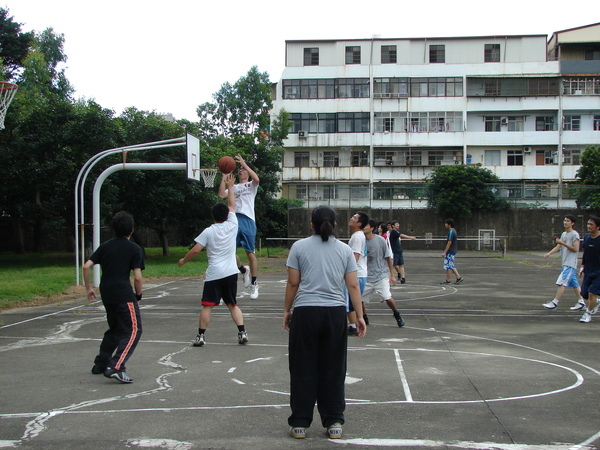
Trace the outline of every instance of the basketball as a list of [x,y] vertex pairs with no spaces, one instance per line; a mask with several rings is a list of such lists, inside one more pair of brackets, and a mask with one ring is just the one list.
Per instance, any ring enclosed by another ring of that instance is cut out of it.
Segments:
[[219,159],[218,163],[218,167],[220,171],[224,174],[226,174],[230,173],[234,171],[236,167],[236,163],[234,159],[232,157],[228,156],[224,156]]

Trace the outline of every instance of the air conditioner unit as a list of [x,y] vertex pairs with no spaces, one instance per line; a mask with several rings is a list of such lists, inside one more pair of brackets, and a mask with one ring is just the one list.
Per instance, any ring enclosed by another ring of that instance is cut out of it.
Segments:
[[531,147],[529,146],[524,146],[523,149],[524,153],[531,153]]
[[307,136],[307,132],[304,130],[299,130],[298,133],[298,137],[301,138],[306,138]]
[[501,117],[501,125],[507,125],[508,123],[508,117]]

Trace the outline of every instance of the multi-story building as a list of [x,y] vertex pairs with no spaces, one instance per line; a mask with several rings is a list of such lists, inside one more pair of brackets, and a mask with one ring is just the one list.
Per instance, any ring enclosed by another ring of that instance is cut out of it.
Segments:
[[427,206],[427,190],[423,180],[435,166],[449,164],[480,164],[497,175],[503,183],[490,189],[519,203],[535,202],[554,207],[574,206],[574,202],[565,187],[575,181],[582,151],[589,145],[600,145],[600,27],[600,23],[554,33],[548,43],[546,35],[423,38],[328,40],[286,40],[286,64],[281,80],[277,82],[273,113],[284,109],[291,114],[293,126],[286,142],[282,176],[283,197],[304,200],[307,207],[326,201],[335,206],[369,206],[375,208],[415,208]]

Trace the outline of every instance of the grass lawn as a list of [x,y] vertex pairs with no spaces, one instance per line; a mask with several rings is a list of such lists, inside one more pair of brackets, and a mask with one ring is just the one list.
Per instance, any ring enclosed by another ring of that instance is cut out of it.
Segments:
[[[85,289],[81,286],[75,286],[76,279],[74,254],[70,253],[32,254],[19,255],[12,253],[0,254],[0,309],[18,306],[35,305],[45,301],[54,301],[62,298],[85,297]],[[205,272],[207,265],[207,256],[205,251],[201,252],[195,259],[189,262],[182,268],[177,267],[177,261],[188,252],[188,247],[171,247],[169,256],[163,256],[161,248],[146,248],[146,269],[142,272],[145,279],[177,277],[198,277]],[[269,249],[269,255],[284,258],[287,252],[283,249]],[[245,252],[241,249],[237,249],[242,261],[246,260]]]

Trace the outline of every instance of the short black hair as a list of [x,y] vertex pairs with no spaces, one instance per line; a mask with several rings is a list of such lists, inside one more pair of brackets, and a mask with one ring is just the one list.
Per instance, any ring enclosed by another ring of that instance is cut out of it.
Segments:
[[449,219],[446,219],[444,223],[449,225],[453,228],[455,227],[455,223],[453,219],[451,218],[447,218]]
[[378,223],[375,219],[369,219],[368,221],[368,225],[374,229],[377,229]]
[[366,226],[369,220],[369,217],[366,212],[362,211],[358,211],[356,214],[358,215],[358,221],[360,224],[360,228],[364,230],[365,224]]
[[567,214],[566,216],[565,214],[565,218],[570,220],[573,224],[575,224],[577,219],[576,216],[575,216],[571,214]]
[[594,222],[595,222],[596,226],[600,226],[600,218],[596,216],[590,216],[589,219],[590,220]]
[[218,202],[213,206],[212,211],[213,220],[218,223],[221,223],[226,221],[228,217],[229,211],[229,206],[221,202]]
[[117,212],[113,218],[113,226],[116,236],[121,237],[125,237],[130,236],[133,231],[134,227],[134,221],[133,216],[129,213],[125,211]]

